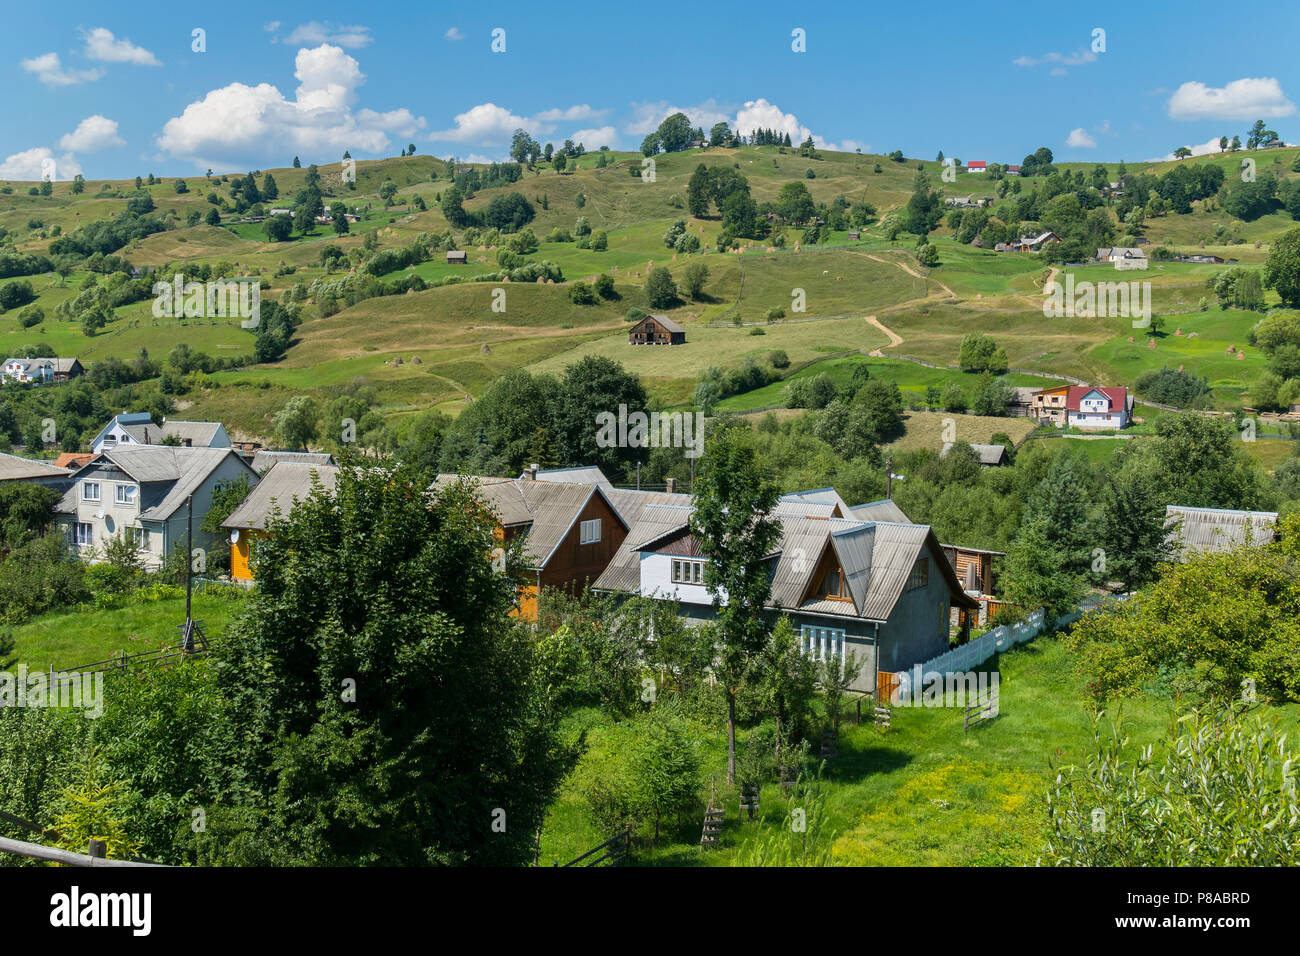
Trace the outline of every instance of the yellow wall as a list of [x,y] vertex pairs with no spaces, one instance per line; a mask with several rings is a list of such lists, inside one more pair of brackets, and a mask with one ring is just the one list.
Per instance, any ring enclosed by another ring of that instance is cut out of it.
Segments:
[[255,536],[260,537],[264,533],[241,528],[239,542],[230,545],[230,556],[231,576],[233,580],[242,581],[253,581],[253,576],[250,563],[252,542]]

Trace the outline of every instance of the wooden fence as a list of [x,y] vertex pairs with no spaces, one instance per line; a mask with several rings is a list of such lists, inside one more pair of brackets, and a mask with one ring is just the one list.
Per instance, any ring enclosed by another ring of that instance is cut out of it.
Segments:
[[[93,838],[89,840],[86,855],[54,847],[0,836],[0,851],[30,858],[72,866],[93,867],[148,867],[165,865],[133,857],[128,860],[111,860],[106,858],[106,843]],[[42,826],[0,810],[0,819],[36,835],[59,837],[59,832]]]
[[632,829],[630,825],[601,844],[589,850],[565,864],[554,863],[553,866],[562,868],[579,866],[588,867],[604,865],[611,866],[618,866],[624,861],[630,852],[632,833]]

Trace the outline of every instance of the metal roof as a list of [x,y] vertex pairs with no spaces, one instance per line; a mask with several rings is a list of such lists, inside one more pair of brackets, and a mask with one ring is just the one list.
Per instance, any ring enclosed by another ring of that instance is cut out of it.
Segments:
[[1261,544],[1273,540],[1279,513],[1180,506],[1169,505],[1166,509],[1166,522],[1171,540],[1175,543],[1179,560],[1198,554],[1230,551],[1247,543]]
[[334,460],[331,454],[325,453],[316,453],[292,451],[266,450],[259,450],[254,455],[251,466],[260,474],[269,471],[277,462],[290,462],[320,465],[334,465]]
[[805,502],[814,502],[832,505],[839,508],[839,517],[851,517],[850,509],[848,505],[833,487],[815,489],[789,493],[781,496],[782,500],[789,501],[797,500]]
[[640,556],[637,547],[687,523],[692,510],[689,504],[689,496],[672,494],[672,498],[687,498],[686,504],[652,503],[645,501],[623,542],[608,565],[592,586],[597,589],[626,592],[638,592],[640,587]]
[[71,477],[73,472],[44,461],[32,460],[8,454],[0,454],[0,481],[5,481],[52,477]]
[[[1002,463],[1006,456],[1006,446],[999,444],[988,444],[968,443],[975,453],[980,464],[996,466]],[[956,443],[950,442],[945,442],[941,450],[940,457],[945,457]]]
[[[185,503],[186,498],[196,490],[227,457],[233,455],[255,481],[258,476],[232,448],[194,448],[179,446],[144,445],[134,446],[126,445],[101,452],[74,473],[74,477],[103,463],[111,463],[140,485],[157,484],[162,486],[162,499],[140,513],[140,521],[167,520]],[[76,480],[55,508],[62,513],[75,512],[80,492]]]
[[224,427],[219,423],[210,422],[166,421],[160,426],[147,423],[122,425],[122,429],[140,444],[160,444],[165,437],[174,436],[184,442],[189,442],[192,447],[211,447],[213,441]]
[[336,465],[281,461],[274,463],[249,494],[220,526],[224,528],[265,530],[267,519],[277,510],[286,517],[296,502],[306,500],[317,482],[327,491],[334,487],[338,469]]
[[852,507],[847,517],[851,517],[866,521],[886,521],[898,523],[911,523],[910,519],[892,499],[880,499],[880,500]]
[[[598,466],[577,466],[575,467],[539,470],[534,478],[538,481],[562,482],[599,485],[607,489],[613,485]],[[526,473],[519,475],[520,480],[526,478]]]

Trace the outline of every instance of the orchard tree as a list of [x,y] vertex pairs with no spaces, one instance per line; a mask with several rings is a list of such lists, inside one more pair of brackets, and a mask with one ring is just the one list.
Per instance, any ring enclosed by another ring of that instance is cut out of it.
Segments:
[[1273,289],[1277,292],[1284,305],[1290,308],[1300,308],[1300,227],[1290,230],[1274,242],[1266,260],[1263,272],[1263,282],[1265,287]]

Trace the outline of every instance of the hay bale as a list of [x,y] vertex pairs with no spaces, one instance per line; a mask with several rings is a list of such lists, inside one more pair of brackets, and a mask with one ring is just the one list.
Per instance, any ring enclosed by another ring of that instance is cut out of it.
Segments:
[[491,350],[488,344],[484,343],[480,349],[480,354],[490,354]]

